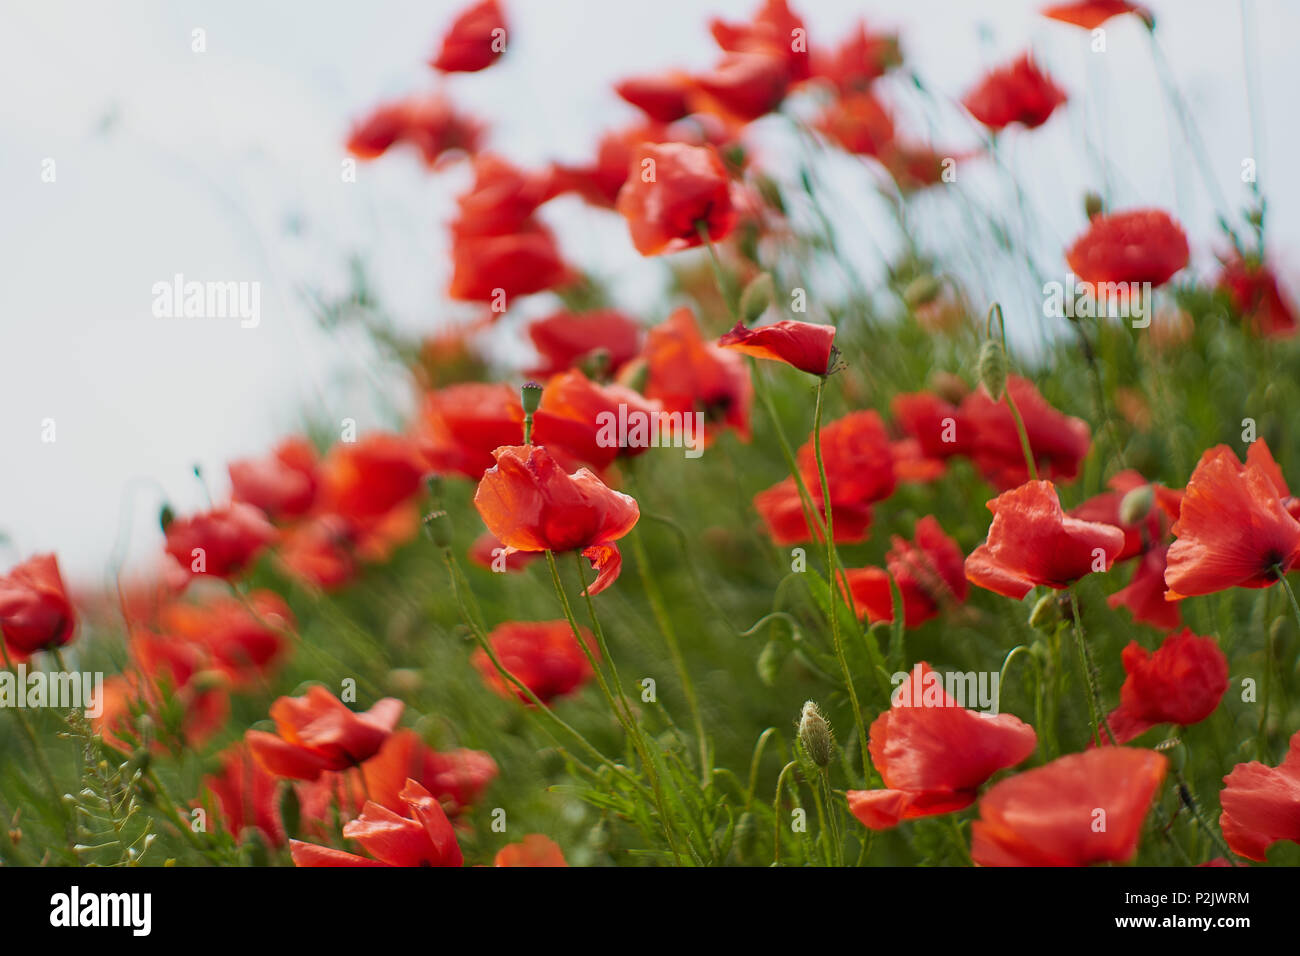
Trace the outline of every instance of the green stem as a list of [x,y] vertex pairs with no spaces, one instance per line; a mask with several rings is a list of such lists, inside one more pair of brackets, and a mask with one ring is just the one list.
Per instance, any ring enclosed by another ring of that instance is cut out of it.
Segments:
[[1078,601],[1074,590],[1072,586],[1066,590],[1070,598],[1073,621],[1073,629],[1086,688],[1091,720],[1091,732],[1095,743],[1100,744],[1100,728],[1104,728],[1112,746],[1117,746],[1117,742],[1100,702],[1096,679],[1096,673],[1083,630]]
[[774,849],[773,866],[780,866],[780,841],[781,813],[780,800],[783,786],[787,773],[797,766],[797,761],[792,760],[783,767],[778,777],[773,802],[773,808],[774,828],[773,832],[774,840]]

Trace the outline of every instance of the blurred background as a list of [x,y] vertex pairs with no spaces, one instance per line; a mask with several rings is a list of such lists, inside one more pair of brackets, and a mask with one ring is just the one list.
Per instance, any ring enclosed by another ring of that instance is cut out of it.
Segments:
[[[123,8],[49,1],[0,11],[0,54],[7,80],[0,153],[0,569],[35,551],[56,551],[71,581],[96,584],[117,554],[139,562],[158,552],[157,509],[165,499],[182,514],[207,502],[193,465],[200,465],[214,499],[225,496],[225,462],[263,451],[284,433],[353,417],[361,430],[391,424],[410,400],[408,383],[357,329],[322,329],[312,302],[348,292],[350,261],[357,256],[393,323],[408,333],[428,333],[477,311],[446,299],[445,227],[470,171],[462,164],[431,176],[405,149],[359,167],[355,183],[342,180],[343,142],[351,123],[380,101],[443,85],[455,104],[490,121],[489,146],[522,166],[587,160],[601,133],[636,116],[610,89],[620,77],[672,67],[706,68],[717,56],[706,26],[709,16],[747,17],[756,0],[658,0],[651,4],[589,0],[513,0],[508,53],[491,71],[441,79],[423,65],[461,1],[304,4],[142,2]],[[1161,205],[1182,221],[1193,241],[1193,267],[1205,268],[1224,244],[1215,227],[1215,206],[1160,84],[1144,28],[1131,16],[1107,23],[1107,51],[1091,53],[1087,33],[1036,16],[1042,2],[805,0],[792,6],[806,19],[812,43],[837,42],[856,19],[901,33],[907,68],[926,80],[925,95],[902,73],[881,82],[907,127],[956,154],[981,145],[973,123],[953,104],[985,71],[1029,49],[1072,98],[1066,109],[1033,134],[1012,132],[998,150],[1032,211],[1019,220],[1042,263],[1064,276],[1063,249],[1084,226],[1083,192],[1105,188],[1114,207]],[[1165,59],[1201,130],[1209,168],[1229,210],[1238,213],[1250,198],[1240,176],[1242,159],[1254,157],[1268,205],[1273,257],[1289,285],[1300,267],[1300,192],[1289,165],[1300,149],[1294,117],[1294,40],[1300,32],[1300,4],[1279,0],[1152,0]],[[636,256],[620,219],[566,196],[544,209],[569,260],[605,280],[619,304],[649,321],[662,318],[663,263]],[[843,254],[870,288],[896,240],[863,161],[841,156],[824,172],[836,195]],[[152,286],[179,273],[188,279],[261,283],[261,320],[155,318]],[[1021,336],[1040,297],[1033,289],[1006,289],[974,245],[959,254],[974,294],[1002,298]],[[957,184],[974,205],[1015,217],[1017,200],[988,158],[960,163]],[[961,244],[948,204],[929,207],[921,197],[911,223],[924,245]],[[517,305],[498,333],[503,364],[528,357],[509,342],[519,319],[555,308],[545,294]],[[757,122],[754,141],[770,162],[787,146],[779,118]]]

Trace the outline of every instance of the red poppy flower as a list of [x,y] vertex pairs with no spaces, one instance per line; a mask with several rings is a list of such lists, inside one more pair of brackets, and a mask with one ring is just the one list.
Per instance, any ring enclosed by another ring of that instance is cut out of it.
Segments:
[[1163,630],[1171,630],[1181,626],[1181,614],[1178,602],[1165,599],[1165,577],[1169,544],[1161,544],[1145,552],[1136,567],[1129,585],[1108,597],[1108,605],[1112,608],[1127,607],[1135,620]]
[[875,95],[867,90],[846,95],[830,103],[818,119],[817,128],[826,136],[847,151],[863,156],[880,157],[893,141],[895,130],[891,116]]
[[640,109],[652,120],[662,123],[671,123],[688,115],[691,111],[691,97],[695,90],[694,83],[689,75],[679,71],[669,71],[664,73],[632,77],[615,84],[615,92],[624,100]]
[[289,438],[280,443],[267,458],[238,460],[228,465],[232,489],[232,500],[251,505],[261,510],[272,520],[298,517],[309,511],[316,496],[318,455],[311,443],[302,438]]
[[1108,486],[1111,490],[1089,499],[1069,512],[1070,516],[1081,520],[1114,525],[1125,532],[1125,546],[1115,561],[1123,561],[1137,556],[1164,540],[1167,532],[1167,521],[1161,509],[1152,508],[1144,518],[1133,524],[1124,524],[1121,515],[1121,503],[1128,493],[1149,484],[1138,471],[1130,469],[1119,473],[1110,479]]
[[[1162,724],[1189,726],[1207,718],[1217,706],[1228,686],[1228,663],[1215,638],[1198,636],[1185,629],[1165,638],[1154,654],[1133,641],[1122,651],[1122,661],[1127,676],[1121,688],[1119,707],[1109,714],[1108,723],[1118,744],[1127,743],[1153,727]],[[1103,734],[1102,743],[1109,744],[1109,738]]]
[[1121,0],[1078,0],[1054,5],[1042,11],[1043,16],[1065,23],[1078,26],[1090,31],[1095,29],[1113,17],[1129,13],[1135,13],[1150,26],[1152,22],[1152,15],[1146,8]]
[[375,431],[354,442],[340,442],[331,449],[320,469],[321,490],[320,507],[324,512],[340,516],[354,526],[363,530],[381,522],[397,508],[411,500],[420,492],[425,466],[414,442],[408,437]]
[[474,179],[472,187],[457,199],[457,215],[451,226],[452,235],[458,238],[510,234],[526,226],[540,205],[552,196],[552,179],[549,173],[525,172],[494,153],[480,153],[473,159]]
[[283,570],[293,578],[309,586],[327,591],[336,590],[351,580],[357,570],[352,529],[344,519],[333,515],[323,515],[298,524],[286,532],[276,552],[276,560]]
[[495,465],[484,473],[475,494],[474,503],[487,528],[508,548],[524,551],[580,551],[600,574],[587,591],[595,595],[614,582],[621,569],[621,556],[614,542],[631,531],[639,517],[639,507],[633,498],[610,489],[586,468],[567,475],[544,446],[504,446],[494,451]]
[[[930,145],[895,139],[881,150],[878,158],[893,178],[900,191],[909,193],[945,182],[945,174],[954,168],[953,164],[974,157],[976,153],[947,149],[937,149]],[[965,309],[949,307],[947,303],[940,301],[917,309],[917,317],[924,327],[931,330],[950,330],[966,317]]]
[[522,441],[524,415],[518,390],[504,383],[463,383],[427,393],[423,401],[420,420],[416,427],[417,441],[429,468],[440,473],[455,473],[476,480],[495,463],[492,453],[495,448]]
[[[1090,430],[1083,420],[1065,415],[1053,408],[1028,380],[1013,375],[1008,377],[1007,388],[1020,413],[1040,477],[1069,482],[1078,474],[1078,469],[1090,446]],[[1012,412],[1005,401],[994,401],[982,385],[963,400],[960,408],[962,424],[968,426],[972,459],[983,476],[999,490],[1006,490],[1024,483],[1029,477],[1018,430]]]
[[278,778],[268,772],[257,763],[246,745],[240,741],[220,754],[220,772],[203,778],[203,785],[215,798],[220,822],[224,830],[238,840],[247,829],[256,830],[267,844],[277,848],[285,845],[287,838],[278,805]]
[[639,352],[643,328],[635,320],[612,308],[583,313],[557,312],[531,323],[527,328],[529,337],[544,363],[527,373],[538,378],[546,378],[580,364],[598,350],[604,353],[606,371],[613,375]]
[[711,70],[694,76],[695,87],[701,95],[697,99],[697,106],[719,114],[726,119],[741,123],[753,121],[775,110],[783,100],[791,84],[788,59],[778,47],[758,47],[739,52],[729,53]]
[[355,713],[322,686],[314,685],[301,697],[280,697],[271,705],[270,715],[276,726],[277,734],[254,730],[246,732],[246,739],[255,757],[271,773],[292,779],[313,780],[326,770],[338,771],[357,765],[374,755],[392,732],[403,711],[403,702],[394,698],[382,698],[367,712]]
[[782,320],[768,325],[752,329],[747,328],[740,322],[719,340],[718,345],[760,358],[781,361],[801,370],[821,377],[828,372],[836,330],[834,326],[786,320]]
[[[647,451],[649,423],[660,416],[662,410],[659,402],[647,399],[631,389],[617,384],[601,385],[591,382],[580,370],[572,369],[552,377],[545,385],[540,404],[535,414],[534,439],[555,453],[563,452],[580,462],[584,462],[600,470],[609,466],[618,456],[633,457]],[[647,443],[639,443],[631,438],[621,445],[619,421],[646,422]]]
[[1151,750],[1107,747],[1064,756],[1044,766],[1012,776],[991,788],[980,801],[980,819],[973,823],[971,855],[981,866],[1082,866],[1098,862],[1126,862],[1135,854],[1144,817],[1168,767],[1166,757]]
[[66,645],[73,639],[77,621],[75,610],[67,594],[56,559],[53,553],[35,556],[11,569],[7,575],[0,576],[0,629],[7,647],[24,657],[40,650]]
[[1257,761],[1238,764],[1224,779],[1225,787],[1220,796],[1222,811],[1220,822],[1224,838],[1233,852],[1248,859],[1265,863],[1267,850],[1273,843],[1284,840],[1300,843],[1300,732],[1291,737],[1288,753],[1278,767],[1272,768]]
[[290,841],[291,854],[296,866],[304,867],[357,866],[462,866],[463,858],[452,825],[437,800],[414,780],[408,780],[399,795],[409,816],[403,816],[374,802],[367,802],[360,817],[344,825],[343,836],[360,844],[374,859],[331,848],[294,840]]
[[456,113],[448,100],[439,93],[417,95],[381,105],[352,129],[346,148],[356,157],[365,160],[377,158],[393,146],[404,143],[418,149],[426,166],[433,168],[447,152],[462,151],[473,154],[478,148],[483,134],[482,125],[467,116]]
[[429,748],[414,730],[400,729],[390,734],[376,754],[361,764],[360,771],[365,784],[361,791],[369,799],[391,810],[402,811],[401,792],[409,777],[435,797],[449,816],[456,816],[477,802],[498,774],[497,763],[485,752],[463,748],[442,752]]
[[871,33],[864,21],[859,20],[855,27],[834,51],[812,50],[811,67],[812,75],[829,80],[843,95],[868,89],[873,81],[884,75],[888,70],[903,63],[897,33]]
[[881,775],[886,789],[847,791],[848,808],[859,821],[872,830],[890,829],[905,820],[957,811],[975,802],[978,788],[997,771],[1019,764],[1033,752],[1038,742],[1034,729],[1011,714],[986,715],[964,708],[943,689],[943,678],[922,661],[908,674],[893,696],[891,708],[876,718],[869,731],[871,760]]
[[451,249],[453,272],[447,295],[458,301],[493,303],[501,297],[508,299],[557,288],[570,282],[574,275],[563,259],[554,235],[541,223],[530,221],[513,234],[499,235],[454,235]]
[[750,437],[749,423],[753,392],[748,370],[740,356],[703,339],[694,315],[689,308],[683,307],[672,313],[667,320],[649,330],[643,352],[647,365],[648,375],[644,393],[647,398],[661,402],[665,411],[685,413],[701,411],[707,423],[721,422],[735,428],[744,441]]
[[519,842],[508,844],[499,851],[494,859],[494,867],[567,867],[568,865],[558,844],[542,834],[528,834]]
[[605,132],[598,142],[594,159],[583,165],[555,164],[552,170],[553,187],[557,193],[575,192],[587,202],[597,207],[614,209],[621,189],[628,178],[634,154],[642,142],[672,140],[661,124],[638,124],[629,128]]
[[1042,585],[1061,590],[1095,569],[1109,569],[1123,547],[1124,533],[1114,526],[1083,521],[1064,515],[1055,487],[1050,481],[1031,481],[1001,495],[987,504],[994,515],[986,542],[975,549],[965,561],[966,576],[974,584],[1019,601],[1035,586]]
[[716,19],[710,22],[710,30],[719,47],[728,52],[779,51],[785,62],[786,69],[792,80],[799,81],[810,77],[810,64],[804,23],[789,7],[786,0],[766,0],[749,22],[728,22]]
[[1069,266],[1081,280],[1091,283],[1149,283],[1157,288],[1188,264],[1190,252],[1186,236],[1179,224],[1162,210],[1144,209],[1093,216],[1088,229],[1071,246],[1066,255]]
[[[547,622],[508,622],[500,625],[489,634],[489,642],[502,665],[544,703],[548,704],[554,699],[574,692],[593,675],[586,655],[578,644],[567,620]],[[488,685],[497,693],[506,697],[516,696],[528,703],[528,698],[512,683],[503,678],[482,648],[473,652],[472,661]],[[596,653],[594,637],[583,627],[583,638],[591,652]]]
[[1284,337],[1293,334],[1300,324],[1295,305],[1285,296],[1275,272],[1266,264],[1233,256],[1223,263],[1223,268],[1216,287],[1228,296],[1234,308],[1255,334],[1267,337]]
[[956,543],[946,535],[934,517],[925,515],[916,524],[913,544],[895,535],[886,558],[887,571],[877,567],[847,570],[848,584],[859,612],[871,622],[894,620],[894,610],[889,578],[892,574],[902,597],[905,627],[915,628],[937,615],[944,607],[965,602],[969,586],[964,573],[964,557]]
[[963,419],[957,407],[930,391],[896,395],[891,401],[890,409],[894,419],[906,434],[917,440],[924,455],[930,458],[943,459],[969,452],[974,432]]
[[520,571],[532,562],[542,557],[540,552],[530,552],[512,551],[507,548],[490,532],[485,532],[475,539],[468,552],[469,559],[475,564],[487,570],[511,572]]
[[1037,66],[1029,54],[1024,54],[1011,64],[991,71],[982,80],[963,100],[963,104],[978,121],[995,132],[1017,122],[1028,128],[1035,128],[1045,123],[1057,106],[1066,102],[1067,96]]
[[443,72],[478,72],[493,64],[504,53],[506,25],[503,12],[497,0],[481,0],[460,13],[443,37],[439,53],[430,62],[431,66]]
[[174,558],[180,566],[195,575],[204,574],[227,579],[243,569],[269,544],[277,538],[277,532],[259,509],[245,504],[233,503],[227,507],[214,510],[188,518],[173,520],[166,528],[166,552]]
[[267,590],[256,590],[243,599],[215,595],[201,603],[171,602],[160,611],[159,620],[161,630],[176,639],[191,642],[207,649],[215,665],[227,673],[235,684],[251,684],[268,674],[287,651],[286,633],[294,629],[295,623],[289,607],[279,595]]
[[1285,493],[1263,461],[1262,454],[1243,465],[1229,447],[1221,445],[1206,451],[1194,470],[1181,503],[1179,517],[1171,530],[1176,539],[1169,550],[1165,577],[1169,599],[1210,593],[1232,587],[1266,588],[1277,580],[1277,566],[1284,574],[1300,562],[1300,523],[1288,512],[1280,495]]
[[[832,504],[867,504],[887,498],[895,490],[894,451],[882,419],[873,409],[851,413],[821,428],[821,450]],[[797,460],[803,478],[810,490],[815,487],[820,491],[820,475],[812,438],[798,449]]]
[[726,237],[735,225],[736,213],[732,203],[730,182],[722,162],[712,147],[671,143],[647,143],[640,144],[633,155],[627,178],[618,196],[617,209],[627,221],[634,246],[642,255],[651,256],[696,247],[704,243],[699,230],[702,224],[710,240],[716,242]]
[[[809,529],[795,480],[791,477],[755,495],[753,503],[774,543],[781,547],[814,540],[823,541],[818,521],[816,533]],[[862,542],[867,539],[872,522],[871,503],[833,504],[834,539],[837,544]],[[808,491],[819,516],[824,517],[824,507],[819,485],[808,486]]]

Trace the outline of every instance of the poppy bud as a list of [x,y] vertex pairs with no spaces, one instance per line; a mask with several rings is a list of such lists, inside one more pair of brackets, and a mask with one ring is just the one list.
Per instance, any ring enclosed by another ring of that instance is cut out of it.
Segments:
[[828,766],[833,755],[834,743],[832,732],[828,723],[817,707],[816,703],[810,700],[805,703],[802,709],[798,729],[798,735],[801,746],[813,763],[820,767]]
[[773,639],[765,645],[760,653],[757,663],[757,668],[760,678],[766,686],[774,686],[781,667],[787,655],[786,647],[779,641]]
[[168,504],[164,504],[161,508],[159,514],[159,522],[161,529],[165,532],[175,519],[175,512]]
[[759,275],[749,282],[743,291],[740,302],[740,311],[745,324],[753,323],[772,303],[774,296],[774,286],[773,279],[770,273],[764,272]]
[[580,363],[580,368],[587,377],[593,381],[602,381],[607,377],[611,363],[611,352],[607,349],[602,347],[594,349],[587,353]]
[[1104,210],[1104,206],[1102,198],[1097,192],[1090,191],[1085,194],[1084,201],[1085,212],[1089,220],[1101,214]]
[[1061,609],[1056,594],[1048,593],[1039,599],[1032,610],[1029,620],[1030,627],[1050,633],[1062,619]]
[[1135,525],[1148,516],[1154,503],[1154,493],[1150,484],[1145,484],[1127,492],[1121,500],[1119,508],[1119,519],[1125,525]]
[[930,275],[923,275],[911,281],[904,290],[903,298],[909,308],[914,310],[935,300],[942,289],[942,284],[937,277]]
[[423,520],[424,530],[435,545],[441,548],[447,548],[451,546],[452,540],[452,529],[449,514],[444,510],[439,510],[426,515]]
[[1007,356],[1000,343],[991,339],[983,344],[978,358],[977,369],[979,379],[995,401],[1000,400],[1005,390],[1008,373]]
[[521,401],[523,409],[526,415],[532,415],[538,410],[543,392],[543,385],[530,380],[521,387]]

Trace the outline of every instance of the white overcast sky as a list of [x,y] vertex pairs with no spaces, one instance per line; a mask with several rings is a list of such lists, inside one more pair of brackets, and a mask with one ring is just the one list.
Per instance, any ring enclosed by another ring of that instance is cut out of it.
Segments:
[[[142,561],[158,548],[154,517],[164,493],[180,512],[200,507],[204,497],[189,468],[201,462],[217,497],[225,494],[224,462],[263,450],[308,415],[378,424],[360,342],[332,339],[317,330],[300,297],[302,286],[340,287],[347,256],[360,251],[373,266],[379,292],[408,329],[431,329],[464,309],[442,298],[449,272],[442,235],[465,170],[430,179],[408,155],[361,166],[359,183],[341,183],[342,140],[351,120],[381,99],[435,85],[425,61],[460,2],[223,2],[92,4],[45,0],[0,8],[0,59],[4,77],[0,132],[0,527],[0,570],[36,551],[56,550],[70,576],[90,583],[105,571],[130,499],[129,552]],[[873,25],[901,29],[907,59],[935,90],[957,98],[988,67],[1030,47],[1075,100],[1042,130],[1012,138],[1008,154],[1036,208],[1050,260],[1083,225],[1078,199],[1096,171],[1084,144],[1101,145],[1114,169],[1116,206],[1157,205],[1173,210],[1187,225],[1199,263],[1215,250],[1211,209],[1159,95],[1143,31],[1132,19],[1112,22],[1105,55],[1091,54],[1085,33],[1035,17],[1039,2],[796,0],[814,43],[831,41],[863,14]],[[630,122],[635,114],[609,91],[619,77],[674,66],[704,68],[717,57],[706,27],[708,14],[745,18],[756,0],[506,0],[513,26],[507,58],[485,73],[452,78],[446,85],[455,101],[492,118],[491,146],[522,164],[585,159],[601,130]],[[1232,201],[1245,199],[1237,173],[1251,146],[1239,4],[1225,0],[1153,0],[1164,48],[1202,125],[1216,178]],[[1300,201],[1292,158],[1300,154],[1295,112],[1300,3],[1247,0],[1256,25],[1250,74],[1258,89],[1260,179],[1269,196],[1275,250],[1285,273],[1300,271]],[[660,265],[638,261],[616,219],[566,202],[551,212],[567,256],[610,279],[625,306],[656,309]],[[257,329],[240,329],[237,320],[154,318],[151,287],[179,272],[192,279],[260,281],[263,319]],[[870,282],[891,242],[863,173],[849,167],[833,176],[861,236],[844,249]],[[937,128],[936,141],[970,142],[967,126]],[[206,31],[206,53],[190,50],[195,28]],[[40,181],[46,158],[56,161],[56,182]],[[56,441],[40,441],[45,419],[55,420]]]

